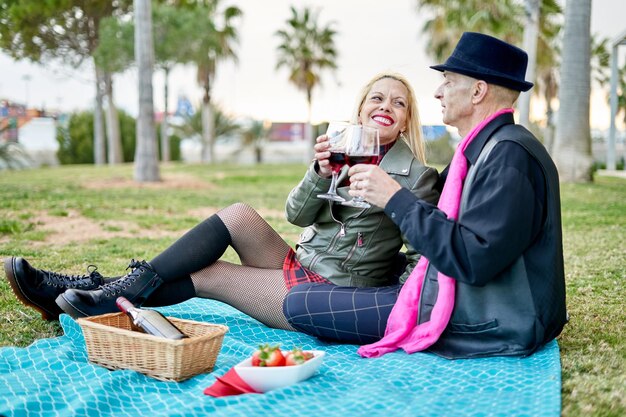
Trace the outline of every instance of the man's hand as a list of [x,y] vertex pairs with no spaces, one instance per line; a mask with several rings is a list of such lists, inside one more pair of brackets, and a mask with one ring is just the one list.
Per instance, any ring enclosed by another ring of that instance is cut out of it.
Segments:
[[382,208],[384,208],[393,195],[402,188],[399,184],[377,165],[361,164],[357,164],[350,168],[349,172],[351,185],[350,186],[349,194],[353,196],[361,196],[370,203]]

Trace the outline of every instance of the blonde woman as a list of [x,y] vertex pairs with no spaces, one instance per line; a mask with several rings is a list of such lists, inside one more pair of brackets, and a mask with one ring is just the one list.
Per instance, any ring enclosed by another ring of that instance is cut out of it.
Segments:
[[[196,296],[223,301],[271,327],[294,330],[283,315],[283,300],[289,289],[299,284],[315,282],[339,286],[386,287],[407,278],[419,255],[402,237],[397,226],[379,207],[364,209],[350,208],[319,199],[315,196],[328,190],[331,173],[328,163],[328,138],[322,134],[315,143],[315,159],[300,182],[289,194],[286,205],[287,221],[305,228],[294,251],[251,207],[240,203],[227,207],[197,225],[151,261],[131,262],[129,274],[115,278],[104,278],[96,272],[82,276],[72,276],[32,268],[25,259],[12,257],[5,260],[6,275],[15,293],[24,303],[41,311],[45,318],[55,319],[62,310],[76,318],[116,311],[115,299],[121,294],[137,305],[158,306],[175,304]],[[420,198],[434,203],[438,198],[436,170],[425,166],[424,148],[414,92],[405,78],[398,74],[386,73],[376,76],[366,85],[358,98],[353,122],[376,127],[379,131],[381,142],[381,157],[378,165],[399,184]],[[241,264],[235,264],[219,260],[229,245],[239,254]],[[347,195],[349,187],[347,183],[340,183],[339,192]],[[339,178],[340,182],[348,178],[345,166]],[[404,244],[407,248],[406,256],[398,256]]]

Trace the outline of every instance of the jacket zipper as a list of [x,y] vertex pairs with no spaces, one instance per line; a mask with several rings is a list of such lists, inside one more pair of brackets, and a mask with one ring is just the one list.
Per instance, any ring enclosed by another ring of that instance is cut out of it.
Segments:
[[333,220],[334,221],[340,225],[339,237],[340,236],[342,237],[345,236],[345,224],[342,222],[336,219],[333,212],[333,202],[331,201],[328,202],[329,206],[329,210],[331,217]]
[[342,268],[344,268],[344,270],[347,263],[351,259],[357,248],[359,248],[363,246],[363,236],[362,232],[358,232],[357,235],[357,239],[356,243],[352,246],[349,252],[344,260],[341,264]]

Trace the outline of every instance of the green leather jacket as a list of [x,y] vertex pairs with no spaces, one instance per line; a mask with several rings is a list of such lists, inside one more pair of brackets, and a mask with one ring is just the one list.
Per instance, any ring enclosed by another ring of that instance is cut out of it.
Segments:
[[[315,272],[340,286],[375,287],[394,284],[394,273],[397,269],[398,251],[405,245],[408,264],[399,282],[404,282],[420,256],[401,235],[397,227],[380,208],[373,206],[367,209],[349,207],[319,199],[316,194],[326,193],[331,180],[318,176],[313,162],[302,180],[289,194],[286,204],[286,217],[289,222],[305,228],[296,247],[297,258],[305,268]],[[404,187],[410,190],[418,197],[435,204],[440,194],[434,189],[439,174],[434,168],[426,167],[414,158],[407,144],[401,139],[382,158],[380,167]],[[347,187],[338,187],[338,193],[346,199],[351,199]],[[347,175],[348,167],[344,166],[339,177],[339,184]]]

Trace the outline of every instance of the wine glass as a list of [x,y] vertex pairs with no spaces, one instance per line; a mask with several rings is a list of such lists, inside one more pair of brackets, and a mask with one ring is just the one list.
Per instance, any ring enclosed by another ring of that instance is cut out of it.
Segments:
[[[379,134],[378,129],[371,127],[360,125],[351,126],[352,131],[347,137],[346,146],[345,144],[346,163],[350,166],[358,164],[377,164],[378,162],[380,147]],[[368,208],[372,206],[361,197],[357,196],[351,200],[340,203],[343,205],[360,208]]]
[[328,159],[332,173],[331,182],[328,192],[323,194],[318,194],[317,197],[321,199],[338,202],[345,202],[346,200],[342,197],[338,195],[336,191],[338,174],[345,163],[345,145],[347,129],[350,125],[345,122],[330,122],[327,129],[326,136],[327,134],[330,146],[329,150],[331,154]]

